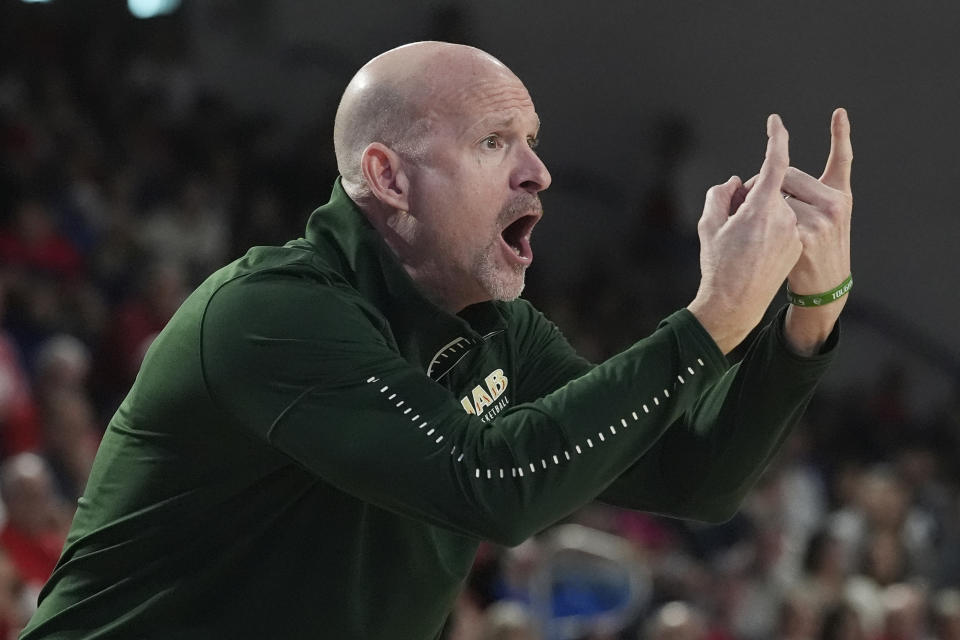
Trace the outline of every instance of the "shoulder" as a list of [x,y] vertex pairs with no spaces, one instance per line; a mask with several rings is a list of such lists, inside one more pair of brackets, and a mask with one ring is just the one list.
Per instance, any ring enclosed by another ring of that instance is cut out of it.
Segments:
[[201,287],[206,289],[204,319],[205,331],[235,327],[247,331],[266,328],[299,334],[312,334],[357,328],[358,323],[377,326],[385,322],[379,312],[350,283],[338,269],[308,245],[301,246],[291,243],[283,247],[254,247],[243,257],[217,272]]

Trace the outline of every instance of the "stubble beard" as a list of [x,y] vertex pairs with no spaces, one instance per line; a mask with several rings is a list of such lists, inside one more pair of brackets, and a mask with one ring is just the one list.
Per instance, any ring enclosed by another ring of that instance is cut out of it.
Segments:
[[513,265],[506,267],[498,263],[498,256],[502,250],[500,246],[500,239],[499,234],[484,250],[478,257],[473,268],[474,275],[482,288],[492,300],[509,301],[519,298],[524,288],[526,267],[522,265]]
[[501,231],[505,225],[516,218],[521,213],[541,210],[541,203],[536,195],[530,194],[515,199],[505,205],[498,215],[497,226],[492,240],[478,255],[473,265],[472,272],[477,281],[491,300],[508,301],[517,299],[524,290],[527,265],[502,265]]

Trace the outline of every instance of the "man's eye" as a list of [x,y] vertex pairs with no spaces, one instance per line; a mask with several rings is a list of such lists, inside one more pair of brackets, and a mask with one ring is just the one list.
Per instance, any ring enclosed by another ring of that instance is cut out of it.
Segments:
[[535,149],[538,147],[539,143],[539,138],[531,136],[527,138],[527,141],[528,145],[531,149]]
[[482,143],[485,148],[492,150],[502,148],[502,141],[499,135],[494,134],[487,137],[483,139]]

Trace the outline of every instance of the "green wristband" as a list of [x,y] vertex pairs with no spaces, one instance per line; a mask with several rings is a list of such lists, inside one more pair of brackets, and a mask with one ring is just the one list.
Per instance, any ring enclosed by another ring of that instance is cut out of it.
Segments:
[[793,292],[787,287],[787,298],[789,303],[798,306],[808,307],[813,306],[822,306],[838,300],[849,292],[852,287],[853,282],[851,273],[847,278],[836,287],[824,293],[808,295],[799,295]]

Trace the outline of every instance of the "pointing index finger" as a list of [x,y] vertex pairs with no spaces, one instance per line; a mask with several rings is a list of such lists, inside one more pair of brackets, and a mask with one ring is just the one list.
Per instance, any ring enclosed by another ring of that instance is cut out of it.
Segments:
[[767,121],[767,130],[768,140],[765,158],[755,183],[746,199],[753,199],[767,197],[774,194],[779,195],[784,176],[789,165],[788,144],[788,133],[781,120],[777,114],[771,114]]
[[850,126],[848,114],[844,108],[837,108],[833,113],[831,121],[831,147],[824,171],[820,181],[831,187],[847,193],[851,192],[850,180],[853,155],[852,146],[850,138]]

